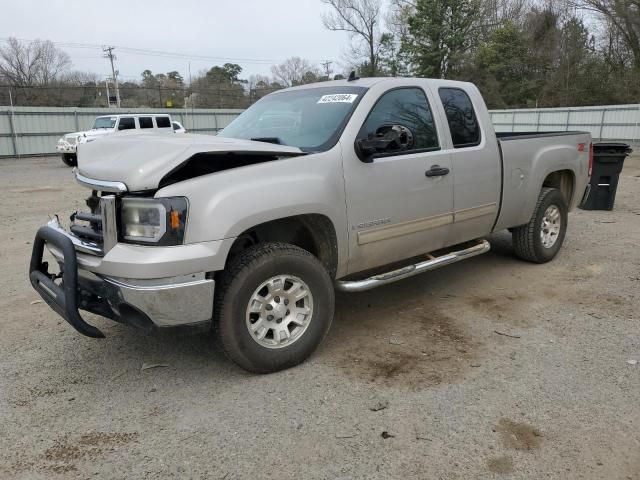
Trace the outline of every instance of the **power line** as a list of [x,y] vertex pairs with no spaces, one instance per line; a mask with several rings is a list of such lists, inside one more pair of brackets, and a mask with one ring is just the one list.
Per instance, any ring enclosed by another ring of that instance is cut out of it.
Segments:
[[[248,93],[244,91],[243,86],[236,84],[215,84],[208,86],[200,86],[193,88],[189,88],[184,85],[173,87],[155,86],[151,87],[139,86],[119,86],[121,91],[144,93],[145,92],[184,92],[186,87],[191,93],[214,94],[223,94],[231,98],[248,98]],[[88,90],[105,88],[97,83],[96,84],[74,85],[62,85],[58,84],[44,85],[22,85],[0,84],[0,88],[5,88],[9,90],[23,91],[28,90],[41,91],[54,90],[52,91],[79,90]],[[275,91],[286,87],[259,87],[254,90]]]
[[[165,58],[176,58],[184,60],[204,62],[225,63],[244,63],[260,65],[272,65],[281,62],[282,60],[262,58],[264,59],[254,58],[226,57],[193,54],[127,47],[113,45],[108,48],[117,49],[120,54],[125,54]],[[98,50],[104,53],[104,47],[100,45],[86,43],[70,42],[61,42],[51,41],[55,46],[66,49],[75,49]],[[139,79],[139,75],[125,75],[118,72],[117,77],[135,80]],[[36,41],[32,39],[17,38],[18,41],[32,43]],[[327,62],[330,65],[335,62],[329,61],[321,63],[328,72]],[[72,57],[85,59],[93,57],[71,55]],[[2,37],[0,42],[9,42],[9,37]],[[98,74],[103,78],[108,79],[110,74]],[[114,68],[112,66],[112,74],[115,80]],[[311,60],[315,62],[319,62],[319,60]]]
[[[231,57],[215,56],[185,53],[181,52],[174,52],[118,46],[111,47],[122,53],[127,53],[145,56],[152,56],[170,58],[176,58],[196,60],[223,62],[236,62],[245,63],[268,64],[276,63],[280,60],[274,59],[266,59]],[[92,44],[71,42],[58,42],[52,41],[53,45],[66,48],[97,49],[102,50],[104,46]],[[36,40],[31,39],[18,39],[18,40],[31,43]],[[10,39],[6,37],[0,39],[1,42],[6,42]]]

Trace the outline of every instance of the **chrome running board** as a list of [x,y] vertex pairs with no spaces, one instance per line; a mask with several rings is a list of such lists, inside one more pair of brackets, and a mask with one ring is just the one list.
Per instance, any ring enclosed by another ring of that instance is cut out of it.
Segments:
[[335,286],[337,290],[345,292],[360,292],[368,290],[404,279],[451,264],[488,252],[490,248],[489,242],[485,240],[479,240],[477,244],[471,247],[461,250],[448,253],[438,257],[430,256],[429,260],[388,272],[370,277],[362,280],[348,281],[336,281]]

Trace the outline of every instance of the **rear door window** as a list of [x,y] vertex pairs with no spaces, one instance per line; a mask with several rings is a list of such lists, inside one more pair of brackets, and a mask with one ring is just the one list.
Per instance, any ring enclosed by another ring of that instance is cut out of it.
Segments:
[[160,117],[156,117],[156,124],[158,128],[169,128],[171,127],[171,123],[169,119],[169,117],[163,116],[158,116]]
[[152,117],[139,117],[139,124],[141,129],[146,129],[153,128],[153,122]]
[[439,88],[439,94],[444,107],[450,130],[454,148],[465,148],[479,145],[481,138],[481,133],[479,123],[471,101],[466,92],[458,88]]
[[135,119],[132,117],[123,117],[122,119],[121,117],[118,126],[118,130],[122,130],[135,129],[136,127],[135,123]]

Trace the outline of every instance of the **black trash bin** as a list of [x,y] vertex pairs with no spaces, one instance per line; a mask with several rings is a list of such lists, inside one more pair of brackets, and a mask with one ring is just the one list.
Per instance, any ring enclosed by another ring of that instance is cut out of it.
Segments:
[[590,194],[581,208],[585,210],[613,210],[619,177],[623,167],[624,161],[632,151],[629,145],[624,143],[597,143],[593,145],[594,150],[593,169],[590,181]]

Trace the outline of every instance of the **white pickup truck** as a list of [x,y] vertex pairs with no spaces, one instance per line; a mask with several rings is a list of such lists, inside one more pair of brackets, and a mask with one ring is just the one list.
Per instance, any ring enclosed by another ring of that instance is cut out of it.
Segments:
[[83,143],[90,142],[98,138],[124,131],[130,132],[132,131],[166,133],[185,133],[186,131],[178,122],[172,121],[170,116],[165,114],[128,114],[124,115],[112,115],[100,116],[96,118],[91,129],[67,134],[58,140],[56,150],[61,154],[63,162],[68,166],[77,166],[77,146]]
[[[82,334],[102,338],[104,333],[81,317],[79,309],[147,330],[180,326],[213,327],[225,352],[235,363],[252,372],[271,372],[294,366],[309,356],[327,335],[334,313],[334,290],[357,292],[381,286],[489,251],[488,234],[510,228],[516,256],[540,264],[554,259],[564,241],[569,212],[587,196],[592,157],[591,134],[578,132],[496,134],[479,91],[473,84],[441,80],[371,78],[306,85],[279,91],[261,99],[216,136],[118,136],[80,146],[76,179],[92,192],[87,200],[88,212],[73,212],[68,230],[56,218],[37,232],[30,267],[31,283],[49,305]],[[60,268],[52,274],[43,258],[45,244]]]

